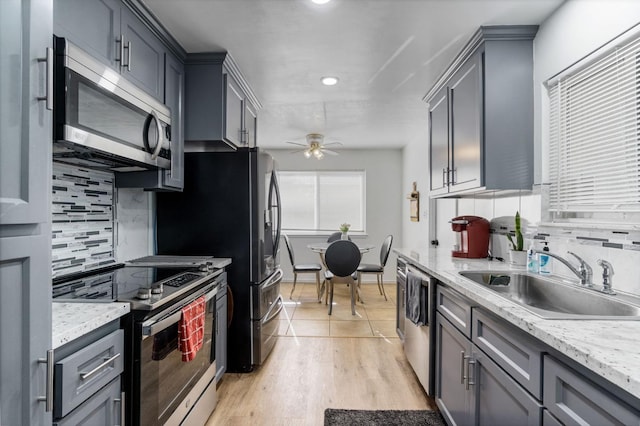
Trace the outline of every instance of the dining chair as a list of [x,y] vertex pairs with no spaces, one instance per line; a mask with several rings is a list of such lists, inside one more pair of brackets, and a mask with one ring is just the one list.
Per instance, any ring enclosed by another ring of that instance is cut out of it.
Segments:
[[386,292],[384,290],[383,278],[384,268],[388,259],[393,239],[392,235],[385,236],[385,238],[381,247],[380,254],[380,264],[361,264],[357,269],[357,284],[360,289],[362,274],[371,273],[376,275],[377,284],[381,295],[387,300]]
[[355,309],[356,285],[353,275],[357,269],[361,259],[361,252],[357,245],[351,241],[347,240],[338,240],[331,243],[326,250],[324,258],[328,271],[325,272],[325,281],[328,283],[329,301],[328,315],[332,314],[334,287],[334,281],[337,277],[345,279],[349,282],[351,294],[351,307],[352,315],[355,315]]
[[290,298],[291,300],[296,285],[297,279],[297,275],[300,274],[307,273],[311,274],[311,273],[315,274],[316,280],[317,294],[318,302],[320,303],[322,299],[322,293],[324,289],[321,287],[320,278],[320,271],[322,270],[322,266],[318,263],[300,264],[295,264],[295,258],[293,250],[287,234],[284,234],[283,233],[283,237],[288,251],[289,257],[293,270],[294,276],[293,287],[290,294]]
[[[328,237],[327,242],[330,243],[341,239],[342,234],[343,233],[338,231],[333,233]],[[352,237],[348,236],[348,239],[351,240],[351,238]]]

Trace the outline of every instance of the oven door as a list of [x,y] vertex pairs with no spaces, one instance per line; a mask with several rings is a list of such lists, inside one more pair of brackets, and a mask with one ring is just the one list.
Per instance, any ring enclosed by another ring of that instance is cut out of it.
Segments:
[[139,407],[132,407],[135,418],[139,418],[139,425],[154,425],[172,423],[174,419],[183,420],[215,375],[214,344],[216,287],[209,286],[204,290],[206,303],[204,339],[203,346],[192,361],[186,362],[182,361],[182,355],[178,347],[178,326],[182,316],[181,308],[202,295],[202,291],[191,297],[143,322],[140,328],[141,333],[139,367],[139,375],[135,389],[138,394]]

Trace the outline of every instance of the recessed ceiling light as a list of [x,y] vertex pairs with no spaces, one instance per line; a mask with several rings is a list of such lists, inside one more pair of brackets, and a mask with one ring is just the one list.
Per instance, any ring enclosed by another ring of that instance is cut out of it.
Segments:
[[321,80],[322,84],[329,86],[335,85],[338,83],[339,79],[336,77],[326,76],[328,77],[322,77]]
[[311,0],[313,3],[318,4],[325,4],[329,2],[331,0]]

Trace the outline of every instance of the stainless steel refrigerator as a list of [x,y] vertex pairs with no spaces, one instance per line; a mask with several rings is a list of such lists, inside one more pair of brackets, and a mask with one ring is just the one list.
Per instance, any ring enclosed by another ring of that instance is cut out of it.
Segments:
[[228,327],[228,372],[247,372],[264,361],[276,342],[279,323],[278,319],[283,306],[280,290],[282,275],[279,262],[280,218],[280,199],[273,157],[257,148],[241,148],[233,152],[194,152],[185,154],[185,171],[184,192],[157,193],[156,237],[157,253],[169,255],[208,255],[233,258],[228,270],[228,283],[230,290],[229,308],[232,312]]

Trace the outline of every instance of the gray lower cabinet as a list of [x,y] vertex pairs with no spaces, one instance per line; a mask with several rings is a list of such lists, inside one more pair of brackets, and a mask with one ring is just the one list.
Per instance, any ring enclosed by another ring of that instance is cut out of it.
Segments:
[[55,355],[56,359],[54,373],[54,399],[53,416],[56,424],[63,425],[83,424],[122,425],[124,407],[124,395],[121,390],[121,375],[124,370],[125,355],[124,348],[124,331],[118,328],[120,322],[114,321],[56,349]]
[[541,405],[501,368],[468,339],[460,331],[441,315],[437,313],[436,328],[436,402],[442,414],[450,425],[527,425],[531,426],[540,425]]
[[640,406],[636,400],[635,407],[621,400],[606,389],[590,380],[568,366],[549,355],[544,355],[544,405],[562,424],[571,425],[640,425]]
[[53,422],[53,426],[99,425],[122,425],[122,419],[123,401],[121,391],[121,383],[120,376],[94,394],[91,399],[87,400],[70,414],[63,418]]
[[228,302],[227,288],[225,284],[224,289],[220,289],[217,295],[216,304],[215,331],[215,346],[216,368],[216,372],[215,379],[217,384],[220,381],[226,370],[227,362],[227,324]]
[[537,31],[537,26],[496,26],[480,28],[424,98],[429,105],[430,129],[430,155],[431,197],[443,197],[490,190],[508,190],[531,189],[533,181],[533,89],[531,82],[533,75],[533,39]]
[[441,413],[449,425],[467,425],[472,423],[470,405],[470,394],[465,389],[465,383],[466,357],[471,355],[471,343],[461,332],[454,327],[438,312],[436,318],[435,400]]
[[[51,388],[47,386],[47,363],[40,361],[46,359],[53,361],[51,321],[51,152],[52,114],[46,99],[51,81],[47,82],[48,73],[47,50],[52,48],[52,0],[1,0],[0,5],[0,145],[0,322],[2,328],[0,335],[0,425],[44,425],[52,423],[47,402],[52,403]],[[54,57],[49,53],[49,62]]]
[[54,35],[66,38],[105,64],[118,71],[129,80],[158,100],[162,101],[164,96],[164,46],[145,24],[124,4],[119,0],[54,0]]
[[562,355],[552,356],[555,351],[545,344],[493,314],[473,305],[473,301],[440,283],[437,288],[436,345],[436,402],[448,424],[453,425],[593,425],[621,425],[640,424],[640,401],[582,367],[569,361],[559,361]]

